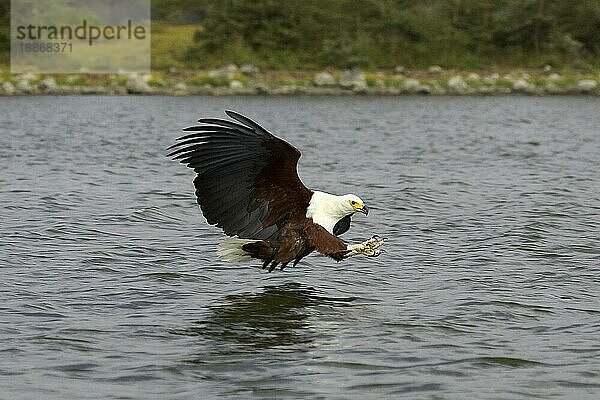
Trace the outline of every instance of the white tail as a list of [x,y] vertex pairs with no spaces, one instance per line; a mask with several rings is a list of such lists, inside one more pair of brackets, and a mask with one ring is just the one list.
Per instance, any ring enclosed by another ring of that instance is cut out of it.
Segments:
[[220,260],[230,262],[240,262],[252,260],[251,259],[250,255],[242,249],[242,246],[248,243],[256,242],[258,240],[252,239],[228,238],[219,244],[217,248],[217,254]]

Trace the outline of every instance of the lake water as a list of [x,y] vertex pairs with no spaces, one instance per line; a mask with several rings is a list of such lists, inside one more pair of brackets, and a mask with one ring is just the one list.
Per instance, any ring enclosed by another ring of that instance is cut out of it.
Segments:
[[[99,97],[0,97],[0,399],[190,399],[194,398],[461,399],[600,398],[600,97]],[[192,171],[166,158],[166,147],[199,117],[222,117],[224,108],[242,112],[301,149],[300,176],[308,187],[336,193],[356,193],[372,208],[368,218],[358,214],[344,239],[356,243],[377,234],[387,237],[386,253],[378,258],[354,258],[340,263],[312,254],[295,267],[269,274],[255,267],[224,264],[217,259],[214,248],[224,238],[219,229],[207,225],[195,203]]]

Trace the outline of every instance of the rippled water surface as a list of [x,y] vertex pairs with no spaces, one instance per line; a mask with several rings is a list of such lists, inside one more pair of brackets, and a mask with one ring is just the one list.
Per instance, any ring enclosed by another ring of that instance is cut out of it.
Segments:
[[[89,97],[17,97],[0,99],[0,399],[179,399],[202,398],[451,399],[600,398],[600,99],[588,97],[392,98],[360,97],[233,97]],[[223,237],[219,230],[206,224],[194,201],[191,171],[165,157],[165,148],[199,117],[220,116],[227,107],[247,114],[301,149],[300,176],[309,187],[337,193],[358,193],[372,208],[368,218],[358,214],[344,239],[355,242],[377,234],[388,237],[387,253],[376,259],[356,258],[338,264],[313,254],[295,267],[269,274],[253,266],[231,266],[216,260],[215,247]]]

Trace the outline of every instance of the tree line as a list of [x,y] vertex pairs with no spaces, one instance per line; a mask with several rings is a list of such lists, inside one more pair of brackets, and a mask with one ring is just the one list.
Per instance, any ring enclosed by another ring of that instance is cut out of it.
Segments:
[[366,67],[389,68],[398,65],[417,67],[439,64],[449,67],[484,67],[492,65],[511,65],[536,66],[542,64],[583,66],[597,65],[600,58],[600,1],[562,0],[285,0],[220,0],[204,2],[202,28],[196,35],[196,43],[188,55],[207,64],[216,61],[254,62],[269,67],[285,66],[290,67]]
[[[392,68],[398,65],[417,68],[437,64],[447,67],[468,68],[484,68],[492,65],[534,67],[545,65],[591,68],[600,66],[600,1],[589,0],[258,0],[152,0],[152,17],[155,22],[171,24],[200,24],[199,28],[187,51],[180,57],[189,67],[210,67],[230,62],[255,64],[266,69],[273,68],[310,69],[328,67]],[[0,0],[0,52],[9,50],[9,0]]]

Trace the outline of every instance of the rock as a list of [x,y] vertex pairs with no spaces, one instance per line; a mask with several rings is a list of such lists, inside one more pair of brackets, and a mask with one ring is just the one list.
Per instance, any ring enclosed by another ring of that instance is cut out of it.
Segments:
[[332,74],[328,73],[330,72],[320,72],[316,74],[313,80],[314,84],[321,87],[324,86],[335,86],[337,82],[336,81]]
[[3,93],[8,94],[6,95],[11,95],[15,93],[15,88],[13,84],[11,82],[7,81],[2,84],[2,89]]
[[244,84],[240,81],[238,80],[231,80],[229,84],[229,88],[235,90],[239,90],[244,88]]
[[479,81],[480,79],[480,78],[479,74],[472,72],[468,74],[467,79],[468,80],[475,81]]
[[523,79],[518,79],[512,82],[512,89],[516,91],[525,92],[527,92],[533,89],[533,85],[532,85]]
[[547,79],[553,81],[557,81],[561,79],[561,75],[557,73],[553,73],[549,75]]
[[108,88],[107,88],[103,86],[83,86],[85,87],[81,87],[81,89],[80,93],[83,94],[108,94],[109,92]]
[[39,89],[43,91],[52,91],[57,89],[57,85],[55,80],[51,77],[47,77],[41,81],[38,85],[38,89]]
[[561,89],[560,88],[556,83],[550,82],[544,86],[544,90],[546,93],[553,94],[559,94],[561,93]]
[[20,77],[21,80],[31,81],[34,80],[38,80],[39,78],[39,76],[31,72],[24,72]]
[[28,93],[32,91],[32,88],[28,80],[22,78],[17,82],[16,87],[16,89],[19,91],[23,92]]
[[500,77],[501,76],[497,73],[493,73],[489,75],[484,77],[482,80],[484,84],[489,85],[495,85]]
[[246,64],[242,66],[241,66],[239,70],[242,74],[249,76],[255,76],[259,74],[260,74],[260,70],[255,66],[251,64]]
[[283,95],[295,94],[298,93],[298,87],[295,85],[284,85],[282,86],[277,88],[272,91],[272,94]]
[[432,89],[431,86],[427,85],[420,85],[417,90],[417,93],[422,94],[430,94],[432,93]]
[[578,81],[577,85],[577,89],[581,91],[581,92],[588,93],[593,91],[598,87],[598,83],[596,80],[590,79],[586,79]]
[[421,86],[420,81],[416,79],[410,78],[405,80],[402,84],[401,88],[405,91],[413,93],[417,92]]
[[144,76],[141,76],[135,73],[129,75],[125,86],[128,94],[142,94],[150,91],[150,87],[147,82]]
[[465,82],[461,76],[457,75],[450,78],[447,83],[448,89],[453,92],[461,94],[466,92],[469,87],[467,83]]
[[403,66],[396,66],[394,69],[394,73],[400,75],[398,74],[403,74],[405,71],[405,67]]
[[216,69],[209,71],[208,76],[212,78],[222,78],[233,79],[238,72],[239,74],[239,70],[238,67],[234,64],[229,64],[229,65]]
[[[446,88],[438,85],[434,85],[431,89],[430,93],[423,93],[425,94],[442,95],[446,95],[448,92]],[[428,86],[424,85],[425,90]]]
[[430,66],[428,70],[430,74],[431,73],[434,74],[438,74],[442,72],[444,70],[438,65],[432,65],[434,66]]
[[349,70],[345,70],[340,78],[339,84],[344,88],[355,89],[367,88],[367,85],[364,73],[359,69],[351,69]]
[[115,87],[107,88],[108,93],[113,94],[123,95],[127,94],[127,92],[125,88],[121,86],[117,86]]
[[178,83],[174,85],[173,89],[176,91],[187,91],[187,85],[183,82],[178,82]]
[[264,83],[259,82],[259,83],[254,84],[253,87],[256,93],[259,94],[267,94],[270,92],[270,88]]
[[548,72],[552,70],[552,66],[548,64],[547,64],[543,67],[543,71],[546,72]]
[[366,94],[368,91],[366,82],[364,83],[358,83],[355,85],[354,85],[352,89],[353,93],[358,94]]
[[541,87],[534,85],[536,84],[531,84],[530,90],[527,91],[528,94],[537,95],[543,95],[544,93],[544,89]]
[[490,95],[494,93],[494,88],[487,86],[479,86],[476,91],[478,94],[485,95]]

